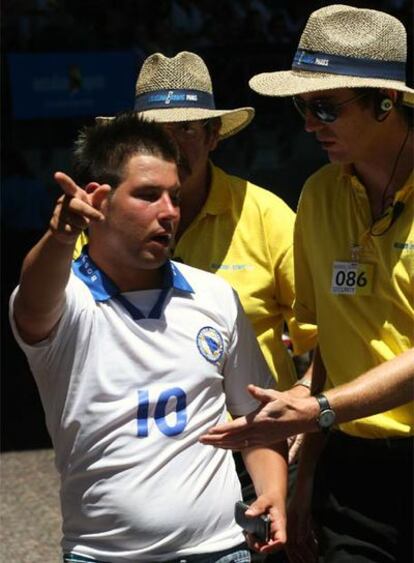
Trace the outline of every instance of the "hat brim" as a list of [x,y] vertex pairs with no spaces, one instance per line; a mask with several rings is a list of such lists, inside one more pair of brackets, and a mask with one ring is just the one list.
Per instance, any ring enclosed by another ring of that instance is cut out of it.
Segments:
[[[232,110],[213,110],[198,108],[177,108],[155,109],[139,112],[138,115],[146,119],[161,123],[179,122],[201,120],[219,117],[221,118],[221,127],[219,133],[219,138],[222,139],[229,137],[237,133],[247,126],[252,120],[255,114],[254,108],[250,107],[245,107]],[[102,121],[114,118],[113,116],[98,116],[95,120]]]
[[263,73],[253,76],[249,82],[250,88],[261,95],[278,97],[299,95],[302,94],[339,88],[356,88],[361,87],[394,89],[404,93],[404,103],[411,106],[414,105],[414,90],[410,88],[400,81],[376,78],[367,78],[352,76],[316,72],[296,71],[286,71]]

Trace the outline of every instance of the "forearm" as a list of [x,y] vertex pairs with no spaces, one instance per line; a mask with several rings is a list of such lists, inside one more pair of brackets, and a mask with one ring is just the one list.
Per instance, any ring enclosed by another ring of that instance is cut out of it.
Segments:
[[257,496],[263,495],[270,495],[274,498],[278,498],[281,503],[285,503],[287,488],[287,445],[285,440],[271,447],[257,447],[247,448],[242,451],[243,460],[254,485]]
[[32,343],[47,337],[60,318],[63,309],[65,289],[69,278],[74,245],[62,243],[48,230],[42,238],[30,251],[24,260],[21,273],[19,290],[15,302],[14,312],[17,325],[22,336],[26,341]]
[[[400,355],[371,369],[348,383],[339,386],[323,392],[336,414],[336,423],[342,423],[357,419],[371,416],[400,406],[414,399],[414,348]],[[303,432],[316,432],[318,428],[315,422],[319,412],[319,407],[313,396],[298,401],[298,418],[302,420],[301,426]],[[312,394],[318,393],[320,388],[312,378]]]
[[335,410],[338,423],[369,416],[395,408],[414,399],[414,348],[370,370],[348,383],[324,392],[331,406]]
[[297,398],[305,398],[320,392],[323,390],[326,378],[326,370],[320,354],[319,347],[316,347],[313,354],[313,359],[305,373],[288,391],[288,393]]

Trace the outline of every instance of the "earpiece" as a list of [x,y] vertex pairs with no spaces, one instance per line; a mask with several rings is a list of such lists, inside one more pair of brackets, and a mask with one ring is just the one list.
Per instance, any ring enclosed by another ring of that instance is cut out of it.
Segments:
[[391,99],[387,97],[385,97],[381,99],[380,104],[380,108],[382,112],[387,112],[391,110],[393,106],[393,103]]
[[393,107],[393,100],[386,95],[380,93],[376,96],[374,108],[375,114],[377,121],[384,121]]

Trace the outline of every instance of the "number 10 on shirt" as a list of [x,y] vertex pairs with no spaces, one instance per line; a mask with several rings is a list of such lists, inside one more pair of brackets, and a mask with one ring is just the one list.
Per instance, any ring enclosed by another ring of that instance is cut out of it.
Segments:
[[[187,401],[185,392],[180,387],[174,387],[161,392],[156,400],[154,413],[153,417],[160,432],[169,437],[175,436],[183,432],[187,424],[187,418],[186,403]],[[149,433],[150,405],[150,390],[143,389],[138,391],[137,426],[137,437],[142,438],[147,437]],[[175,413],[175,423],[171,419],[174,411]]]

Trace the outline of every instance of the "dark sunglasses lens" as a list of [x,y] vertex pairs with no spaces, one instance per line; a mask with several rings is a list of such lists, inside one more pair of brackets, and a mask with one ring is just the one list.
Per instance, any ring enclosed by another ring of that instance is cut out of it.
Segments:
[[337,110],[334,105],[324,102],[315,102],[314,104],[310,104],[310,109],[315,117],[321,121],[325,123],[330,123],[334,122],[337,118],[338,114]]
[[322,122],[326,123],[330,123],[336,120],[338,116],[337,108],[333,105],[326,102],[320,102],[316,101],[307,103],[302,98],[294,96],[293,98],[293,102],[296,108],[303,118],[306,119],[306,114],[309,110],[313,116]]

